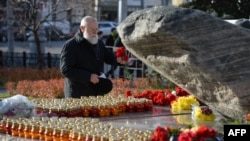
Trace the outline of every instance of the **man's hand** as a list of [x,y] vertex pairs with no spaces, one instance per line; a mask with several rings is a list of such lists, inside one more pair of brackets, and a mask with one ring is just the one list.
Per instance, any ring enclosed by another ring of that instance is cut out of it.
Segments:
[[96,74],[91,74],[90,81],[91,82],[94,84],[100,83],[99,82],[99,76]]
[[117,58],[117,62],[124,65],[125,63],[126,65],[126,61],[122,60],[121,58]]

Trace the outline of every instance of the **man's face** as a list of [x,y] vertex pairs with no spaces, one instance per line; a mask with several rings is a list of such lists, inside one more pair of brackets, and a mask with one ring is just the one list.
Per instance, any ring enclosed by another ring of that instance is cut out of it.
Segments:
[[96,24],[97,25],[93,24],[92,24],[88,26],[87,25],[86,29],[89,35],[92,36],[96,36],[98,31],[98,25]]
[[89,24],[89,26],[82,26],[81,29],[83,32],[83,37],[88,40],[91,44],[97,44],[98,40],[97,31],[98,33],[98,24],[96,23],[92,23],[94,24]]

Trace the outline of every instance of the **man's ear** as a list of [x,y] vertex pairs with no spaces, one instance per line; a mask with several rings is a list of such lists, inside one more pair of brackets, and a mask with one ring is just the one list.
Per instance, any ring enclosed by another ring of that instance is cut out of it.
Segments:
[[84,26],[80,26],[80,31],[83,32],[84,32],[85,28]]

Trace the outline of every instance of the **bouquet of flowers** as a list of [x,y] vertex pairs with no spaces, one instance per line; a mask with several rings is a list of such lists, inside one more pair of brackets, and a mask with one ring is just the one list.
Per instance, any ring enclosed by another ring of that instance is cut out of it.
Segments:
[[115,54],[117,58],[118,59],[119,59],[121,64],[124,64],[124,69],[125,77],[130,80],[132,80],[132,74],[130,74],[128,70],[127,65],[129,58],[127,55],[126,50],[126,49],[123,45],[122,47],[118,47],[116,50]]
[[192,109],[192,105],[200,105],[199,101],[193,96],[195,95],[190,95],[186,96],[182,96],[178,98],[176,99],[178,100],[173,101],[171,104],[172,111],[173,110],[177,111],[186,110],[190,110]]
[[207,127],[208,126],[201,125],[203,126],[198,127],[194,127],[190,129],[182,129],[181,132],[178,137],[178,141],[197,140],[195,141],[221,141],[222,139],[223,138],[217,135],[219,135],[217,131],[215,129]]
[[207,106],[193,106],[192,111],[192,117],[194,120],[205,121],[214,121],[216,116],[215,115],[211,109]]
[[122,61],[127,62],[128,60],[128,56],[127,56],[125,47],[118,47],[116,50],[115,54],[118,59],[119,57]]
[[199,141],[220,141],[224,138],[221,136],[220,136],[218,132],[214,129],[203,125],[204,126],[189,128],[172,128],[168,126],[163,127],[159,126],[156,127],[154,133],[151,137],[150,141],[190,141],[194,141],[192,140]]
[[0,116],[15,117],[24,117],[28,118],[34,115],[34,110],[35,104],[28,100],[28,98],[22,95],[16,94],[18,95],[13,96],[9,98],[3,99],[0,103]]

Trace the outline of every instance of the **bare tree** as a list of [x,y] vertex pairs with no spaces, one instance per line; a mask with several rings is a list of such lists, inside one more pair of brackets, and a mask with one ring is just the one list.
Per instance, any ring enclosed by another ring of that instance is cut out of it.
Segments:
[[[85,5],[90,5],[94,6],[93,1],[94,0],[11,0],[11,4],[15,9],[17,11],[15,15],[15,20],[22,26],[26,29],[27,29],[31,32],[34,39],[36,49],[37,57],[37,67],[39,68],[43,68],[45,63],[44,62],[42,57],[41,44],[41,39],[44,35],[43,31],[43,25],[45,22],[54,21],[58,21],[67,20],[69,17],[74,16],[73,13],[68,12],[77,9],[83,9]],[[48,10],[46,14],[43,10],[44,6],[49,6],[49,12]]]

